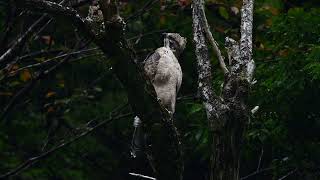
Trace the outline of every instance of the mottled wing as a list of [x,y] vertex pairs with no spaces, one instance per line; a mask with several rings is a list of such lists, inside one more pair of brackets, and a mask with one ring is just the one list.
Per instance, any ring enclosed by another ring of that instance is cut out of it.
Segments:
[[182,76],[183,76],[181,68],[179,64],[178,65],[178,70],[177,74],[178,72],[177,76],[178,75],[177,79],[176,94],[177,95],[180,89],[182,82]]
[[153,81],[155,76],[157,72],[157,67],[159,63],[159,61],[161,57],[159,53],[157,52],[155,52],[148,57],[147,58],[144,62],[144,68],[146,73],[149,78]]

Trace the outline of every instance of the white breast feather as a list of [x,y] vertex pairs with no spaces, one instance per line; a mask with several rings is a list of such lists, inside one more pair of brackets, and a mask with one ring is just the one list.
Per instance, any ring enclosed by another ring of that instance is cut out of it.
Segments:
[[[174,113],[175,109],[176,97],[181,85],[182,79],[182,73],[181,68],[177,59],[173,53],[169,48],[165,47],[161,47],[156,50],[155,53],[158,53],[160,56],[159,62],[153,62],[159,64],[151,66],[149,61],[145,66],[145,70],[151,72],[150,67],[157,68],[152,70],[156,74],[152,77],[150,77],[157,94],[157,96],[160,100],[162,105],[166,107],[170,112]],[[147,74],[151,74],[147,72]]]

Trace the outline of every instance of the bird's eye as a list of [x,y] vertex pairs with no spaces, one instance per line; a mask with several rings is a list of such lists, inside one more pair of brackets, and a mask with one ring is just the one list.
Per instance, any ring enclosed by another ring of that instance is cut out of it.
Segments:
[[171,49],[177,49],[177,43],[175,41],[171,40],[169,40],[169,45]]

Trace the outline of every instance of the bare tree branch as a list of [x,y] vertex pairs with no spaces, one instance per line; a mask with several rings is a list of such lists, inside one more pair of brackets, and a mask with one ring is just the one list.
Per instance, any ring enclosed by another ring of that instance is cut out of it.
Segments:
[[252,177],[258,175],[267,171],[273,170],[275,168],[272,167],[268,167],[270,168],[266,168],[258,170],[257,170],[245,176],[240,178],[240,180],[244,180]]
[[16,19],[17,11],[16,6],[15,8],[14,1],[12,0],[8,0],[7,15],[4,27],[5,27],[5,30],[1,38],[0,43],[0,47],[4,49],[0,49],[0,53],[4,53],[3,52],[7,46],[7,42],[9,37],[9,33],[10,33],[13,27],[13,25]]
[[[9,102],[4,108],[1,114],[0,119],[5,119],[8,113],[14,106],[18,100],[31,90],[36,83],[38,81],[46,77],[51,73],[55,71],[62,65],[67,62],[68,62],[71,57],[71,55],[68,55],[61,61],[55,65],[46,70],[44,70],[40,72],[29,82],[17,93],[13,96]],[[87,41],[89,42],[83,47],[80,48],[82,48],[86,47],[86,45],[91,41]],[[78,46],[77,44],[76,46]]]
[[0,62],[3,66],[9,59],[13,58],[16,54],[22,47],[27,39],[29,39],[32,35],[32,34],[36,29],[40,22],[42,22],[46,17],[46,15],[42,15],[36,22],[32,24],[24,34],[14,41],[14,44],[4,53],[0,56]]
[[193,27],[194,35],[193,39],[196,47],[195,52],[197,60],[198,82],[198,89],[206,110],[207,117],[212,127],[213,122],[217,117],[217,111],[216,107],[221,105],[221,102],[217,99],[212,87],[212,81],[211,66],[210,61],[208,55],[208,50],[205,39],[203,26],[201,22],[203,17],[201,15],[202,8],[203,4],[203,0],[195,0],[193,6]]
[[203,28],[207,38],[212,46],[214,51],[217,56],[220,66],[224,73],[224,74],[228,74],[229,72],[228,68],[227,68],[225,63],[224,60],[225,59],[222,55],[220,50],[218,46],[218,44],[213,37],[213,36],[210,30],[210,26],[209,25],[206,17],[204,7],[204,3],[201,8],[201,13],[199,13],[201,16],[201,18],[200,18],[203,22]]
[[287,174],[277,180],[284,180],[285,179],[297,171],[297,168],[295,168],[295,169],[287,173]]
[[[210,161],[210,180],[239,180],[239,170],[240,150],[243,138],[243,134],[247,123],[249,119],[247,104],[248,95],[254,68],[251,68],[254,63],[251,59],[252,51],[252,22],[253,0],[244,0],[243,12],[246,14],[243,19],[246,23],[243,23],[241,32],[243,49],[240,49],[238,43],[230,38],[226,38],[226,47],[228,51],[229,60],[231,67],[231,73],[229,73],[217,44],[214,40],[209,28],[208,22],[205,18],[204,7],[204,0],[193,0],[193,28],[195,47],[195,52],[197,60],[199,79],[198,88],[207,114],[207,118],[209,122],[210,138],[210,145],[212,149]],[[204,34],[206,34],[218,57],[220,65],[225,73],[222,94],[219,98],[214,94],[212,86],[211,67],[208,55],[208,49],[205,40]]]
[[[16,55],[16,53],[20,51],[27,39],[29,39],[37,29],[42,21],[47,18],[47,14],[45,13],[35,22],[31,25],[23,35],[19,37],[15,40],[13,45],[5,52],[0,56],[0,63],[4,63],[12,58]],[[62,0],[58,5],[64,4],[65,0]],[[49,24],[51,20],[50,19],[47,23],[49,22]],[[22,14],[26,11],[24,11],[20,14]],[[44,27],[40,28],[43,29],[44,29]],[[12,1],[11,3],[13,3]],[[38,32],[39,34],[39,31]]]
[[130,175],[135,176],[142,178],[154,180],[155,180],[157,179],[149,176],[148,176],[140,174],[134,173],[129,173]]
[[42,49],[42,50],[29,53],[21,56],[17,58],[18,60],[18,61],[27,59],[39,56],[50,55],[50,54],[54,54],[58,53],[63,52],[63,49],[58,49],[46,50]]
[[52,17],[51,19],[48,20],[39,30],[35,33],[34,34],[32,38],[32,39],[36,40],[40,37],[38,35],[53,21]]
[[86,49],[72,52],[63,54],[49,59],[42,62],[37,63],[25,66],[18,69],[10,73],[10,74],[14,74],[13,75],[23,70],[27,69],[41,66],[46,65],[52,62],[53,62],[58,59],[63,58],[67,56],[71,56],[78,55],[89,52],[98,50],[98,48],[89,48],[91,49]]
[[80,16],[75,9],[58,4],[54,2],[43,0],[20,0],[20,5],[19,3],[20,8],[27,9],[31,11],[38,11],[42,12],[59,16],[62,16],[69,19],[71,22],[73,24],[81,31],[85,33],[90,39],[94,39],[96,42],[96,37],[94,33],[91,29],[89,23],[85,21],[85,19]]
[[243,0],[243,5],[241,11],[241,26],[240,30],[241,34],[240,45],[240,57],[243,68],[245,68],[245,74],[248,81],[251,82],[255,67],[254,60],[253,62],[252,55],[252,39],[253,19],[253,14],[254,0]]
[[258,172],[261,166],[262,156],[263,158],[264,153],[264,149],[262,146],[261,151],[261,153],[260,154],[258,164],[257,166],[257,170]]

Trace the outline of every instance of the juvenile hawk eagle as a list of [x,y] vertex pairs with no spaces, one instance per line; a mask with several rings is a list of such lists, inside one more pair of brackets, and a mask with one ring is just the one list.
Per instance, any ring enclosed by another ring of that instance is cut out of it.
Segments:
[[159,48],[145,60],[144,64],[144,68],[148,77],[149,77],[154,87],[161,104],[168,110],[173,114],[175,110],[176,97],[181,85],[182,81],[182,71],[179,63],[177,59],[182,52],[185,48],[186,44],[186,38],[183,37],[176,33],[165,33],[164,46]]
[[[154,87],[161,104],[169,111],[172,116],[175,110],[176,97],[181,85],[182,81],[182,71],[179,63],[177,59],[184,49],[186,45],[186,39],[178,34],[176,33],[166,33],[164,40],[164,46],[159,48],[155,50],[155,52],[148,56],[144,62],[144,69],[147,75],[150,79]],[[139,156],[139,154],[143,152],[143,149],[145,145],[145,141],[144,134],[142,130],[142,123],[139,117],[135,117],[134,122],[134,132],[132,140],[131,153],[133,157]]]

